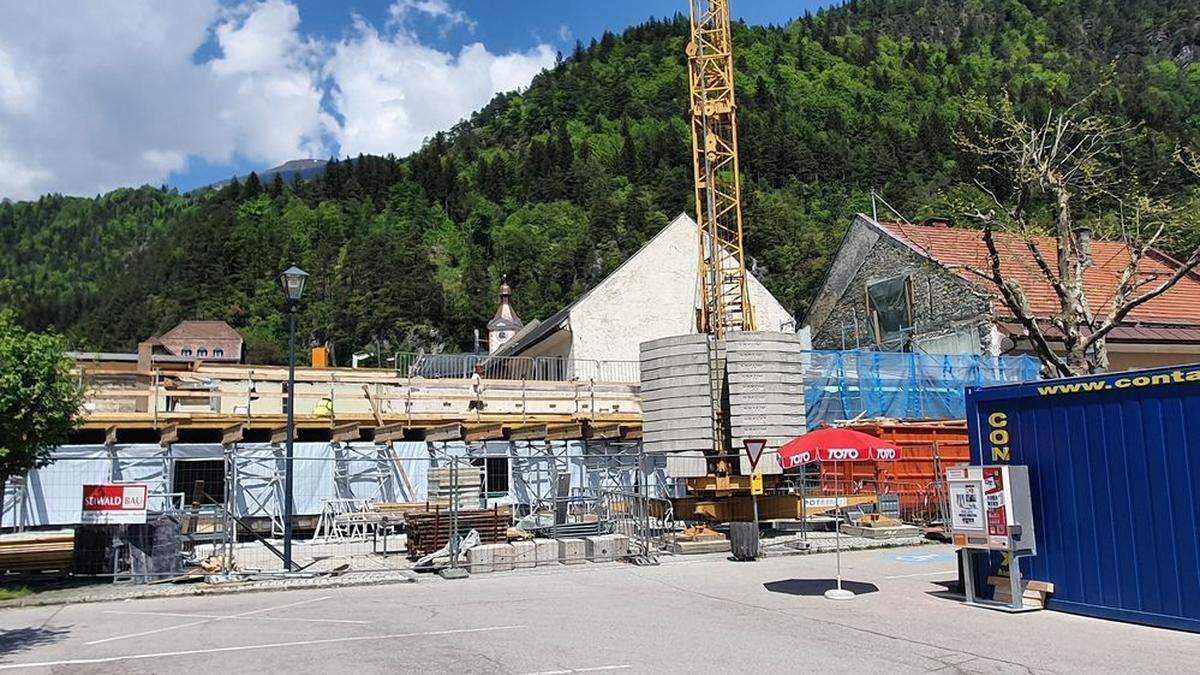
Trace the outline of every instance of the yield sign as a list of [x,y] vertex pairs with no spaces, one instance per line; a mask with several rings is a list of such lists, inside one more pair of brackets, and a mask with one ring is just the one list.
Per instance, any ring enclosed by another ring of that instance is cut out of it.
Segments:
[[755,470],[765,448],[768,440],[757,438],[755,439],[744,439],[743,442],[751,467],[751,471]]

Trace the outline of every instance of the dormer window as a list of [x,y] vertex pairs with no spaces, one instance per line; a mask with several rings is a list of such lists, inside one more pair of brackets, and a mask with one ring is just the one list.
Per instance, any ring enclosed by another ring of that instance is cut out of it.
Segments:
[[220,348],[213,349],[212,356],[215,358],[224,358],[224,350]]
[[208,350],[205,348],[199,348],[196,353],[197,357],[203,358],[208,356]]
[[180,356],[188,357],[192,356],[193,352],[192,348],[182,348],[180,352]]

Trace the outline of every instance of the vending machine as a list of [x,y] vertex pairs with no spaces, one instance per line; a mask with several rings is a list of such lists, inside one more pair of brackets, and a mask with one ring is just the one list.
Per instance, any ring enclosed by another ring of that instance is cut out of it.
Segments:
[[[1027,467],[1016,465],[994,465],[990,466],[962,466],[948,469],[946,474],[949,500],[952,541],[963,553],[964,588],[968,604],[1007,609],[1011,611],[1025,611],[1018,558],[1036,555],[1037,550]],[[975,591],[974,559],[977,552],[1004,552],[1010,555],[1009,574],[1012,602],[1006,605],[980,599]]]

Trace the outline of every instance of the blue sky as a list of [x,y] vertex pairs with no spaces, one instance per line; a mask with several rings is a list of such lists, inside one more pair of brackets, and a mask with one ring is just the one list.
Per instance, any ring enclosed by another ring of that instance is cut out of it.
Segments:
[[[647,18],[687,11],[685,0],[619,0],[601,3],[576,0],[201,0],[90,0],[70,12],[43,12],[36,3],[0,3],[0,198],[29,199],[48,192],[89,195],[123,186],[164,183],[185,190],[297,158],[370,153],[405,155],[420,146],[423,139],[469,115],[498,92],[524,87],[539,70],[553,63],[555,52],[570,53],[577,39],[585,43],[607,30],[618,32]],[[804,0],[733,0],[734,14],[752,24],[781,23],[827,3]]]

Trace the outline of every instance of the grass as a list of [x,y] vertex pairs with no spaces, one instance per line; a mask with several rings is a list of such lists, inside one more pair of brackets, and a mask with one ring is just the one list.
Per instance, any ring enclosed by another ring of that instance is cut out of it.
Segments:
[[34,592],[28,586],[22,585],[12,585],[10,586],[0,586],[0,600],[8,600],[22,598],[30,595]]

